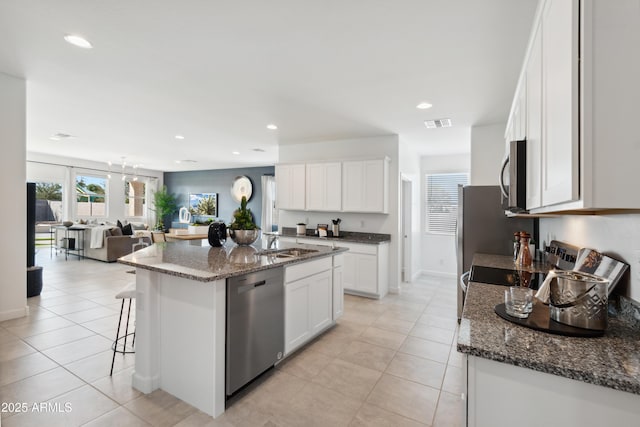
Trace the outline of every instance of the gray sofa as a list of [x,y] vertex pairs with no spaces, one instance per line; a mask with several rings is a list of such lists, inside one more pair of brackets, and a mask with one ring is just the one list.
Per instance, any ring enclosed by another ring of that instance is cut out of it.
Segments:
[[[75,242],[76,249],[80,247],[84,248],[83,253],[85,257],[106,262],[114,262],[121,257],[132,253],[135,245],[136,250],[140,249],[144,246],[139,244],[142,243],[148,245],[152,243],[150,237],[124,236],[112,236],[108,229],[102,229],[103,237],[102,247],[98,248],[91,248],[91,238],[92,232],[91,227],[86,227],[84,233],[84,239],[82,243],[83,246],[78,246],[79,242]],[[56,229],[56,242],[60,242],[64,235],[64,229]]]

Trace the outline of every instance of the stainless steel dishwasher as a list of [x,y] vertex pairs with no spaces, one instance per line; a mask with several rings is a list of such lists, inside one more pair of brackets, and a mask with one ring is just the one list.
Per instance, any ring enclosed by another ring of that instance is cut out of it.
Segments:
[[284,299],[283,268],[279,267],[245,275],[227,279],[226,316],[226,395],[230,396],[256,377],[271,367],[284,356]]

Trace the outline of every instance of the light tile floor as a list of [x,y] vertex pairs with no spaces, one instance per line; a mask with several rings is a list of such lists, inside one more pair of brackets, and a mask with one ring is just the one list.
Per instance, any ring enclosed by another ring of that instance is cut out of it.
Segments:
[[[401,295],[389,295],[380,301],[345,295],[345,313],[337,326],[282,363],[258,381],[220,417],[215,420],[162,390],[144,396],[130,386],[135,355],[117,355],[113,377],[109,376],[112,353],[110,349],[121,305],[113,296],[134,278],[124,265],[71,258],[66,262],[61,254],[50,259],[48,250],[41,250],[36,261],[44,267],[44,288],[41,296],[27,299],[31,312],[29,316],[0,323],[0,401],[3,405],[2,426],[168,426],[462,426],[462,356],[456,352],[455,280],[425,277],[403,287]],[[26,412],[5,412],[22,403],[26,404]]]

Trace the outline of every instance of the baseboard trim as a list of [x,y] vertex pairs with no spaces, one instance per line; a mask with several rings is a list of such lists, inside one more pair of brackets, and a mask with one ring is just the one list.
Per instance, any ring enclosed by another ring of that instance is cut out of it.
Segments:
[[2,321],[9,320],[26,316],[30,315],[29,314],[29,307],[28,305],[23,308],[11,310],[0,312],[0,322]]
[[432,276],[446,278],[451,278],[455,279],[457,275],[455,274],[457,273],[451,273],[438,271],[426,270],[421,270],[420,275],[421,276]]
[[148,377],[143,376],[138,374],[134,371],[132,378],[132,384],[134,388],[146,394],[148,394],[155,390],[159,388],[160,384],[160,380],[159,375]]

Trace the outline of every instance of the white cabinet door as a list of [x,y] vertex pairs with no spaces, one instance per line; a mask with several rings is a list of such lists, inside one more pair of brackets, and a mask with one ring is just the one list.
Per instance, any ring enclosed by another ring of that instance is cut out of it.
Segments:
[[388,191],[389,186],[388,167],[388,159],[381,159],[379,160],[353,161],[343,162],[342,199],[342,205],[343,211],[356,212],[367,212],[388,213]]
[[342,195],[342,181],[341,176],[342,168],[341,163],[337,162],[331,163],[314,163],[306,165],[306,209],[317,211],[341,211]]
[[358,292],[362,292],[375,295],[378,294],[378,279],[377,275],[378,267],[378,260],[376,255],[364,254],[347,252],[344,256],[344,264],[343,283],[344,289]]
[[385,193],[387,185],[385,187],[386,167],[386,162],[379,160],[372,161],[364,161],[364,197],[363,212],[387,212],[388,208],[385,204],[385,199],[387,196]]
[[300,210],[305,210],[305,164],[289,164],[287,165],[276,165],[275,169],[277,201],[277,209]]
[[577,0],[548,0],[545,4],[542,16],[542,79],[543,91],[542,130],[542,205],[546,206],[579,199],[579,166],[578,111],[578,75],[579,65],[578,42],[578,25]]
[[309,318],[310,334],[314,335],[323,329],[329,326],[332,322],[332,271],[331,270],[312,276],[308,279],[308,285],[309,289],[308,296],[308,314]]
[[329,163],[325,164],[325,187],[326,191],[325,200],[325,210],[332,211],[338,211],[342,210],[342,165],[339,161],[335,163]]
[[533,41],[526,68],[526,101],[527,105],[526,110],[527,133],[526,138],[526,208],[531,209],[536,208],[541,206],[541,172],[542,166],[541,162],[542,142],[542,48],[540,27],[534,33]]
[[364,173],[364,164],[360,161],[350,161],[346,162],[343,162],[343,179],[342,202],[343,211],[359,212],[362,208],[364,195],[364,183],[363,179]]
[[333,319],[334,321],[343,315],[344,311],[344,300],[343,277],[344,271],[343,266],[338,266],[333,268]]
[[324,258],[295,265],[285,268],[285,356],[308,341],[333,323],[333,271],[331,258]]
[[358,278],[356,285],[357,285],[356,290],[367,293],[378,294],[378,285],[377,268],[378,270],[377,256],[365,254],[357,254],[357,270],[356,274]]
[[358,285],[357,284],[357,273],[358,269],[357,267],[358,255],[347,251],[344,255],[343,286],[345,290],[351,289],[356,290]]
[[326,187],[325,176],[326,169],[325,169],[324,164],[317,163],[319,164],[306,164],[306,208],[309,210],[323,210],[325,202]]
[[309,323],[309,315],[308,311],[310,290],[308,281],[305,278],[285,285],[285,353],[288,353],[302,344],[311,337],[311,327]]

